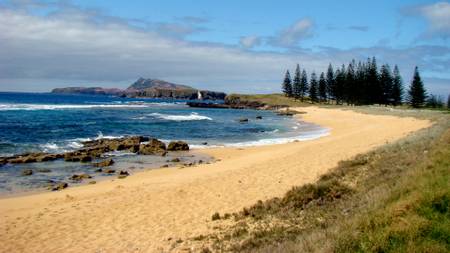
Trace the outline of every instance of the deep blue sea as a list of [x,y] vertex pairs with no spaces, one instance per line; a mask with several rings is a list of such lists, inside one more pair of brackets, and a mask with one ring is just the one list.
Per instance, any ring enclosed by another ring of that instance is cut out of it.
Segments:
[[[195,149],[222,146],[248,146],[281,143],[297,140],[305,140],[318,137],[326,134],[327,130],[315,125],[298,121],[291,117],[279,116],[269,111],[191,108],[186,105],[186,101],[178,100],[144,99],[123,98],[104,96],[64,95],[44,93],[8,93],[0,92],[0,156],[40,151],[47,152],[62,152],[81,148],[81,142],[98,138],[116,138],[128,135],[142,135],[154,137],[167,142],[171,140],[185,140]],[[58,162],[29,165],[6,165],[0,168],[0,192],[5,192],[15,191],[16,187],[7,182],[12,176],[19,176],[19,170],[25,166],[30,167],[37,166],[58,167],[60,171],[55,174],[59,175],[58,180],[64,179],[68,174],[88,170],[87,165],[67,165],[63,162]],[[239,118],[249,118],[249,123],[239,123]],[[262,120],[257,120],[255,116],[262,116]],[[50,175],[44,175],[42,181]],[[204,141],[209,144],[203,146]],[[139,164],[145,163],[140,160]]]

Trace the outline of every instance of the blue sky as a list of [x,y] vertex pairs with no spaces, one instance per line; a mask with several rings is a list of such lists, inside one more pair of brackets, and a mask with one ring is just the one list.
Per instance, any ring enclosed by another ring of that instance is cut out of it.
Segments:
[[293,67],[298,63],[309,72],[325,70],[329,62],[336,65],[349,62],[353,58],[360,60],[376,55],[380,63],[398,64],[406,85],[409,81],[414,67],[418,65],[430,91],[444,95],[450,93],[450,42],[450,3],[446,1],[387,0],[377,1],[223,1],[160,1],[76,0],[70,1],[0,0],[0,41],[5,42],[0,45],[0,90],[43,91],[62,86],[90,86],[125,87],[140,76],[163,79],[204,88],[236,92],[266,93],[279,91],[279,84],[285,70]]

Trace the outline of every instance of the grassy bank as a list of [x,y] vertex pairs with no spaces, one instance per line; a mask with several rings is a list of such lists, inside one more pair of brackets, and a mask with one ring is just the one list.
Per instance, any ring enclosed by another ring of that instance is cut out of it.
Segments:
[[422,130],[397,142],[388,144],[371,152],[341,163],[329,173],[323,176],[315,183],[293,188],[282,197],[259,202],[236,213],[230,214],[216,213],[213,217],[216,233],[201,236],[191,239],[213,251],[249,252],[450,252],[450,114],[441,112],[422,110],[394,110],[382,107],[359,107],[350,109],[373,114],[386,114],[431,119],[435,124],[430,128]]

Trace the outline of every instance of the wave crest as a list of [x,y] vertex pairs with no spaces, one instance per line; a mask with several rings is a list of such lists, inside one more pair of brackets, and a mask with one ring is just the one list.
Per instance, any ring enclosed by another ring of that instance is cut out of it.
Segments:
[[211,118],[206,116],[200,115],[197,113],[193,112],[189,115],[172,115],[157,113],[153,113],[149,114],[150,116],[155,117],[161,119],[173,121],[187,121],[206,120],[214,120]]

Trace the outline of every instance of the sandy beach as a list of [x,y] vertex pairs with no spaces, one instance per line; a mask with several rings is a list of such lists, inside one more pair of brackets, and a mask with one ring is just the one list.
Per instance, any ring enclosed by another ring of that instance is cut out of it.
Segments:
[[215,225],[211,220],[211,215],[216,212],[224,213],[237,211],[258,201],[282,195],[293,186],[313,182],[321,175],[331,169],[339,162],[401,138],[413,132],[430,126],[431,122],[417,119],[363,114],[347,110],[312,107],[296,108],[307,113],[298,116],[302,120],[321,125],[330,129],[330,135],[315,140],[259,147],[206,149],[202,151],[220,160],[216,163],[184,168],[170,168],[141,172],[124,179],[107,180],[93,185],[69,188],[63,191],[0,199],[0,252],[170,252],[172,244],[178,239],[182,240],[206,233]]

